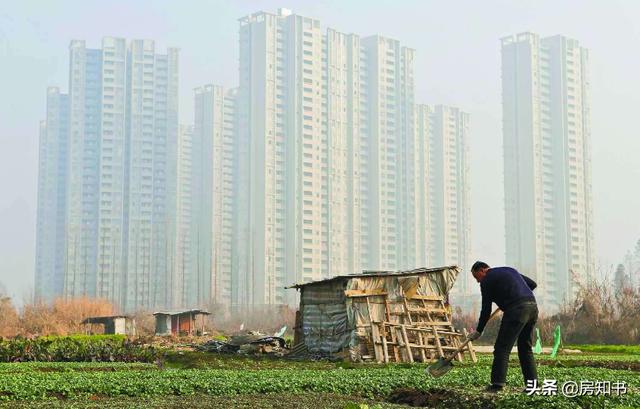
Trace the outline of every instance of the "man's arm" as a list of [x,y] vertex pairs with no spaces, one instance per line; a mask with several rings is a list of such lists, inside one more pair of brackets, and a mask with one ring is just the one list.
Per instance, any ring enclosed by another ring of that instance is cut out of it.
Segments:
[[524,275],[521,274],[522,277],[528,286],[532,291],[537,287],[537,283],[528,277]]
[[482,285],[481,287],[482,303],[482,307],[477,327],[475,332],[482,333],[489,319],[491,312],[492,301],[488,294],[488,292]]

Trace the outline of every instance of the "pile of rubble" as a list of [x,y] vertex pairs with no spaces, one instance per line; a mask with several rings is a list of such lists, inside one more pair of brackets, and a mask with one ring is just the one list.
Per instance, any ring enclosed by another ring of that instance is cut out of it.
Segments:
[[231,336],[228,341],[210,340],[200,345],[195,346],[196,350],[205,352],[224,353],[233,353],[254,355],[255,354],[266,354],[278,356],[282,356],[286,354],[288,350],[284,338],[265,334],[255,331],[250,331],[245,334]]
[[334,353],[334,354],[323,352],[310,352],[304,343],[299,343],[291,348],[286,356],[287,359],[303,361],[325,361],[336,362],[343,361],[345,358],[344,354],[340,353]]

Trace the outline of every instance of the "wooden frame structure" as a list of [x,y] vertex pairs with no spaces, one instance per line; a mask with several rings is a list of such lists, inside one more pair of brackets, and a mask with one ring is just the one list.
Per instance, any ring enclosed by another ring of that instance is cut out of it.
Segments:
[[[365,300],[370,311],[372,302],[374,298],[382,298],[385,308],[385,321],[379,321],[371,320],[369,333],[371,341],[365,340],[365,345],[369,346],[374,351],[362,357],[374,359],[378,362],[430,362],[446,355],[459,348],[467,335],[466,330],[460,332],[455,329],[452,323],[450,310],[447,305],[443,296],[414,295],[402,298],[402,311],[391,312],[386,293],[376,291],[374,292],[348,293],[347,296],[361,298]],[[471,341],[464,350],[456,355],[457,361],[462,361],[464,353],[468,353],[471,361],[478,362]]]

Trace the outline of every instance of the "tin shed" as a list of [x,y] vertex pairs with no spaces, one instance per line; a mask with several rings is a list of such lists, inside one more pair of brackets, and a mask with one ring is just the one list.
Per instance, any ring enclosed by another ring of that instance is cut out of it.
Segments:
[[[436,359],[459,346],[462,334],[453,328],[448,300],[448,294],[454,283],[459,272],[456,266],[435,268],[420,268],[408,271],[380,271],[338,276],[323,280],[291,286],[300,291],[300,304],[294,343],[294,351],[301,345],[310,353],[323,354],[343,353],[356,361],[361,360],[423,362]],[[468,350],[473,360],[476,360],[471,346]]]
[[135,334],[135,321],[132,317],[124,315],[117,315],[115,316],[105,316],[89,317],[82,321],[82,324],[86,325],[87,332],[93,333],[93,325],[102,325],[104,329],[103,334],[118,334],[134,336]]
[[[189,310],[161,311],[153,313],[155,317],[155,335],[180,335],[181,333],[191,335],[198,332],[198,326],[202,335],[205,329],[205,316],[211,314],[205,310],[195,309],[191,309]],[[198,316],[200,316],[201,320],[197,320]]]

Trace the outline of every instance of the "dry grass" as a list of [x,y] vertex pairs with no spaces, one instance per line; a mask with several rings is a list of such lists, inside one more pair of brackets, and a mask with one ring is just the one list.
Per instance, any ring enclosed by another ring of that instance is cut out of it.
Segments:
[[57,299],[50,304],[39,302],[25,305],[20,313],[16,309],[8,298],[0,299],[0,336],[11,337],[18,335],[26,336],[53,335],[65,335],[82,333],[84,329],[80,322],[86,318],[92,316],[112,315],[115,307],[109,302],[104,300],[82,297],[68,300]]
[[[580,285],[575,300],[564,304],[558,313],[546,317],[542,311],[537,324],[543,339],[552,339],[555,326],[560,325],[564,343],[577,344],[622,344],[631,345],[640,343],[640,288],[633,288],[629,286],[619,287],[612,286],[607,279],[603,281],[591,281]],[[477,316],[456,309],[454,316],[454,322],[457,327],[474,328],[477,323]],[[485,332],[488,336],[483,339],[490,339],[496,336],[500,320],[496,319],[487,325]]]
[[20,322],[20,318],[18,314],[9,297],[2,297],[0,300],[0,336],[5,337],[11,337],[16,336],[19,332]]

